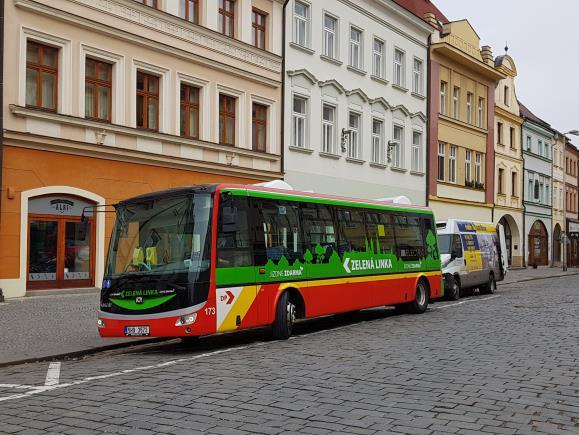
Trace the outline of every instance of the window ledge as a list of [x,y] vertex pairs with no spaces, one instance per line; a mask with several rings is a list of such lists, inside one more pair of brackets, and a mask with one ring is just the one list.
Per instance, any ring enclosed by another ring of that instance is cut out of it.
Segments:
[[422,94],[414,92],[411,93],[412,96],[421,100],[425,100],[426,98],[426,96]]
[[346,157],[346,161],[357,164],[361,165],[365,163],[365,161],[364,160],[350,157]]
[[370,75],[371,79],[382,84],[386,85],[390,82],[384,78],[374,75]]
[[312,154],[313,152],[313,150],[309,148],[304,148],[293,146],[288,146],[289,150],[297,152],[299,152],[307,154]]
[[379,169],[386,169],[387,167],[387,165],[385,164],[374,162],[370,162],[369,166]]
[[320,151],[318,154],[322,157],[332,159],[337,160],[341,159],[341,156],[337,154]]
[[331,63],[335,64],[335,65],[339,66],[343,65],[343,62],[338,59],[330,57],[326,55],[322,54],[320,54],[320,58],[325,61]]
[[308,54],[315,54],[315,51],[312,49],[308,47],[303,46],[294,42],[290,42],[289,45],[294,48],[302,51]]
[[348,64],[347,69],[353,72],[362,76],[368,75],[367,74],[367,72],[363,70],[353,66],[349,65]]
[[417,176],[425,177],[425,173],[421,171],[412,171],[411,169],[410,174]]
[[409,89],[397,84],[393,83],[392,86],[393,88],[405,93],[409,92]]
[[408,170],[404,168],[399,167],[391,166],[390,170],[402,173],[404,173],[408,172]]

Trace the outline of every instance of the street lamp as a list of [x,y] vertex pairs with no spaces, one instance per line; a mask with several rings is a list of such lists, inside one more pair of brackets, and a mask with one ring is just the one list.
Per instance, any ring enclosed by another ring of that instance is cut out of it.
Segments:
[[567,167],[565,155],[566,153],[566,136],[569,135],[579,136],[579,130],[573,129],[563,135],[563,139],[564,145],[563,153],[565,164],[563,175],[563,185],[564,190],[563,203],[563,214],[564,228],[562,236],[563,250],[563,271],[567,271],[567,202],[567,198],[566,177]]

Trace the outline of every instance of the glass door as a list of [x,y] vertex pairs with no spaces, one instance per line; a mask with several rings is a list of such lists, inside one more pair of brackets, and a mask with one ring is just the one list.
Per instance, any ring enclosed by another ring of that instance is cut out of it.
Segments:
[[61,217],[51,216],[33,216],[29,219],[29,249],[28,276],[27,288],[32,290],[86,287],[94,285],[94,221],[91,217],[88,222],[82,223],[79,217],[65,216]]
[[57,284],[58,256],[58,220],[44,220],[39,218],[30,221],[29,228],[29,255],[28,278],[28,287],[33,289],[38,288],[55,288]]

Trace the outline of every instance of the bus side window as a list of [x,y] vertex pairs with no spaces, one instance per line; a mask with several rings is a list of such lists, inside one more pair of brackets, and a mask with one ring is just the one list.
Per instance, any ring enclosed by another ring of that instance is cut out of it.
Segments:
[[255,230],[256,234],[258,240],[263,241],[262,248],[264,251],[266,263],[268,260],[279,261],[283,256],[287,259],[290,265],[303,258],[303,251],[302,234],[299,221],[298,204],[286,201],[278,201],[258,200],[257,204],[258,218],[259,223]]
[[396,248],[393,228],[391,222],[390,215],[380,212],[364,212],[366,224],[366,230],[368,234],[368,241],[373,244],[375,253],[391,254],[395,255]]
[[349,251],[366,252],[366,234],[364,220],[363,222],[361,211],[354,209],[337,208],[337,220],[339,233],[338,242],[338,249],[340,256]]
[[420,218],[409,215],[395,215],[394,217],[398,257],[404,261],[414,261],[425,257],[425,243],[422,231]]
[[300,207],[303,227],[304,241],[304,251],[308,250],[312,256],[311,259],[314,263],[328,263],[332,253],[336,251],[336,231],[331,211],[328,206],[306,203],[302,203]]
[[460,235],[454,233],[453,238],[453,245],[451,253],[453,250],[456,254],[458,259],[463,257],[462,241],[461,243],[461,240]]
[[228,195],[223,195],[221,200],[218,221],[217,254],[217,267],[237,267],[252,266],[253,262],[249,223],[248,216],[248,201],[246,197],[232,197]]

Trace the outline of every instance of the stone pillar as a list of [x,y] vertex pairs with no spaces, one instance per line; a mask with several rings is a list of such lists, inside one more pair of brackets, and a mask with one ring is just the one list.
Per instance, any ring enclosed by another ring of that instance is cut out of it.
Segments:
[[494,59],[491,46],[486,45],[482,47],[481,51],[481,55],[484,63],[486,63],[486,64],[494,67]]
[[[493,86],[488,86],[487,99],[488,104],[487,109],[487,141],[485,165],[485,202],[488,204],[494,204],[495,167],[495,139],[494,135],[495,127],[495,114],[494,110],[495,104],[495,90]],[[492,51],[491,53],[491,60],[492,58]]]

